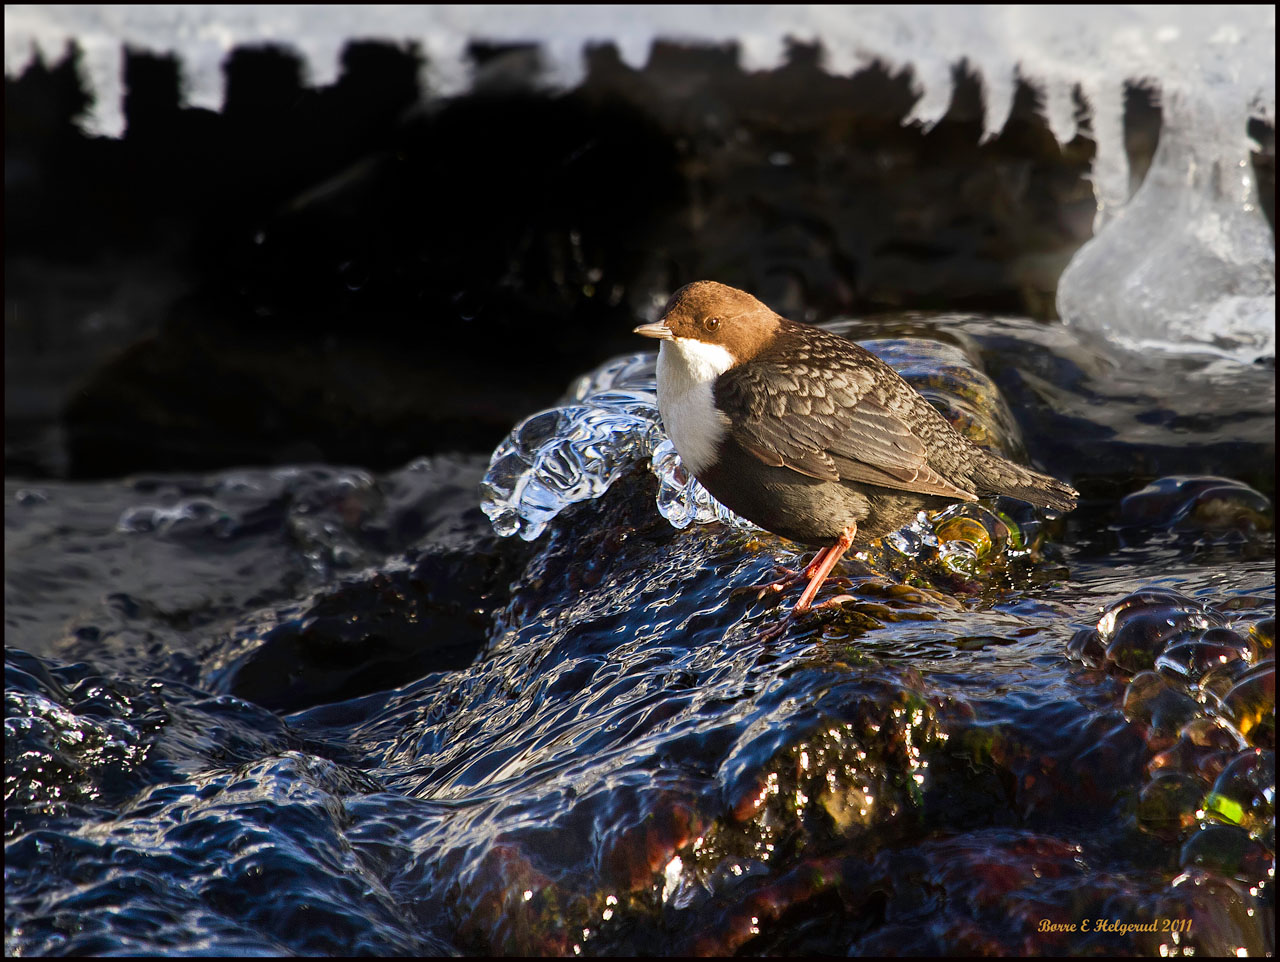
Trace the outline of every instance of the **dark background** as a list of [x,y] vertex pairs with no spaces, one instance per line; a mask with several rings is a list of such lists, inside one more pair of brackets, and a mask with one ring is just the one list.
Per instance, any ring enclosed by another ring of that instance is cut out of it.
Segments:
[[[8,476],[96,478],[135,472],[320,461],[387,469],[433,451],[489,451],[517,419],[554,401],[574,375],[613,355],[647,348],[629,330],[684,282],[707,277],[750,290],[780,311],[807,320],[898,309],[979,310],[1053,318],[1056,280],[1092,224],[1090,107],[1077,93],[1080,134],[1063,146],[1050,134],[1036,87],[1020,81],[1009,121],[998,137],[982,145],[983,81],[961,62],[947,115],[930,131],[903,122],[914,101],[911,75],[874,65],[847,78],[826,74],[819,47],[792,43],[786,63],[771,72],[744,73],[735,46],[693,47],[657,42],[644,69],[630,69],[609,44],[587,50],[587,77],[577,89],[555,95],[539,88],[539,48],[472,44],[474,83],[467,95],[443,100],[420,86],[422,55],[413,44],[351,42],[332,87],[307,87],[299,55],[279,46],[239,47],[225,60],[225,101],[221,113],[181,105],[182,64],[173,56],[126,51],[123,139],[88,137],[77,126],[92,105],[74,46],[5,80],[6,454]],[[1160,126],[1159,92],[1138,82],[1126,89],[1126,143],[1136,188],[1154,153]],[[1265,148],[1254,157],[1268,217],[1274,223],[1273,129],[1257,122],[1250,130]]]

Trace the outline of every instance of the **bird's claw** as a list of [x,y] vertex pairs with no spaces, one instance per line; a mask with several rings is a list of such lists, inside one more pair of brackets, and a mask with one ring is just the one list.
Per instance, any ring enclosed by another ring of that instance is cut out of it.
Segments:
[[788,612],[788,615],[776,621],[758,633],[755,638],[756,643],[764,643],[773,640],[782,634],[786,628],[794,619],[794,615]]
[[757,601],[763,600],[767,595],[776,594],[781,594],[789,585],[780,582],[777,582],[754,588]]
[[806,577],[806,572],[798,571],[780,565],[773,568],[773,574],[778,575],[778,579],[768,584],[756,586],[750,590],[755,591],[757,601],[762,600],[766,597],[782,593]]

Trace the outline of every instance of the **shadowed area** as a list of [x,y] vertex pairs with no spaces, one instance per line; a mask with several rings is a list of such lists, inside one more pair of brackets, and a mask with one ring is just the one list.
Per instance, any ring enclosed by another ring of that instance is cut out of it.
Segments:
[[1052,317],[1056,276],[1089,233],[1093,211],[1087,105],[1081,102],[1082,135],[1060,147],[1048,131],[1036,90],[1023,81],[1001,136],[982,145],[982,80],[960,63],[951,109],[931,131],[902,123],[915,100],[911,76],[874,65],[846,78],[824,72],[820,48],[795,43],[781,68],[752,74],[739,68],[737,49],[656,44],[643,69],[628,68],[609,44],[589,50],[582,86],[558,95],[535,87],[537,57],[527,51],[472,45],[477,85],[469,95],[438,101],[418,82],[423,57],[413,44],[349,43],[333,86],[309,87],[299,57],[284,47],[237,48],[225,61],[226,100],[220,113],[181,105],[182,64],[174,57],[129,49],[125,61],[125,136],[120,140],[84,137],[75,124],[88,106],[73,47],[6,80],[6,442],[11,472],[79,477],[317,459],[391,467],[427,450],[489,450],[515,418],[550,402],[570,376],[630,346],[629,328],[675,286],[706,276],[749,290],[791,317],[900,307],[1002,310]]

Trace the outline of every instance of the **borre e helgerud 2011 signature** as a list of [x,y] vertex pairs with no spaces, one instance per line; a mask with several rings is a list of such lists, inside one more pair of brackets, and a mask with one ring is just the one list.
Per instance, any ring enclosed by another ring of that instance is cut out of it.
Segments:
[[1192,919],[1174,919],[1164,918],[1145,923],[1129,923],[1105,919],[1084,919],[1078,922],[1060,923],[1045,919],[1040,920],[1038,931],[1042,933],[1096,933],[1100,932],[1120,934],[1139,933],[1190,933]]

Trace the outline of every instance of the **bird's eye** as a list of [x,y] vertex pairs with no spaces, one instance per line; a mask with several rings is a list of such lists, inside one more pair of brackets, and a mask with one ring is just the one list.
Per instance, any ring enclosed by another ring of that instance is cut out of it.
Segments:
[[721,326],[721,320],[717,317],[709,317],[704,320],[703,323],[704,328],[709,332],[714,332]]

